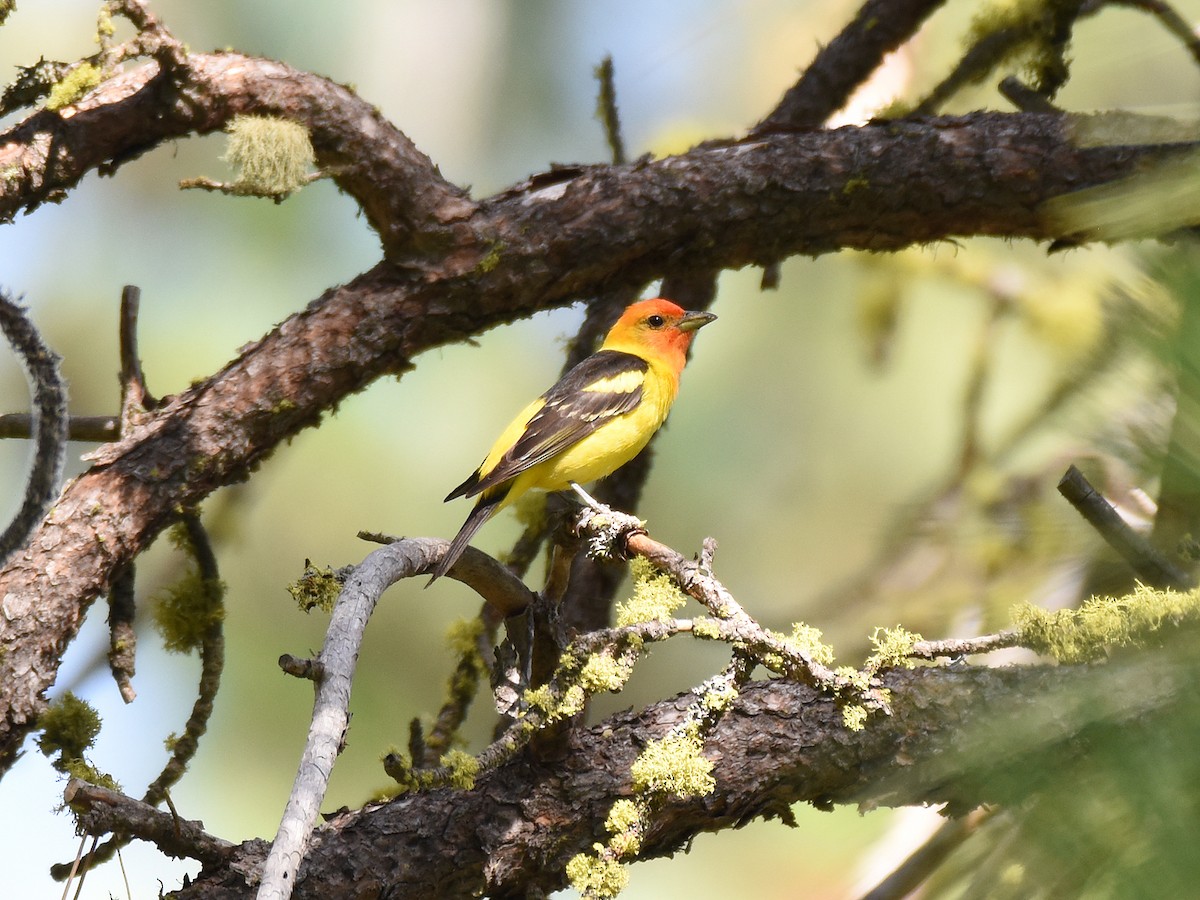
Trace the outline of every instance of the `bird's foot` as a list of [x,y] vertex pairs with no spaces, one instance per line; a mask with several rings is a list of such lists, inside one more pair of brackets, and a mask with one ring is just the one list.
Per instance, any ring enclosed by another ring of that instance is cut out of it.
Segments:
[[645,521],[626,513],[617,511],[598,501],[577,484],[572,483],[571,488],[581,498],[585,505],[577,520],[577,531],[583,532],[585,522],[592,535],[588,542],[588,552],[590,556],[610,559],[623,558],[625,543],[632,534],[645,533]]

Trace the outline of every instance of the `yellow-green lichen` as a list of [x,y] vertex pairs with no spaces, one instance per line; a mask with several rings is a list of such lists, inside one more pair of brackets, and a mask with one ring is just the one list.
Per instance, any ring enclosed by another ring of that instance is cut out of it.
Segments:
[[833,663],[835,655],[832,647],[822,641],[822,633],[820,629],[799,622],[794,623],[791,635],[783,639],[788,646],[804,653],[817,663],[827,666]]
[[1157,590],[1140,585],[1132,593],[1118,598],[1092,598],[1077,609],[1066,609],[1050,612],[1028,604],[1021,604],[1014,608],[1013,617],[1020,634],[1020,644],[1038,652],[1050,655],[1064,663],[1081,663],[1102,657],[1106,647],[1140,645],[1166,625],[1196,619],[1200,613],[1200,591],[1182,593],[1169,590]]
[[494,242],[489,247],[487,251],[476,266],[480,273],[486,273],[490,272],[498,266],[502,257],[501,250],[501,246],[498,242]]
[[89,62],[83,62],[72,70],[51,88],[45,105],[48,110],[55,111],[71,105],[97,86],[105,79],[101,69]]
[[614,803],[605,822],[605,828],[611,834],[617,834],[628,830],[634,827],[640,827],[642,822],[642,810],[635,801],[628,799],[621,799]]
[[686,597],[666,574],[660,573],[647,561],[639,557],[632,561],[631,570],[634,582],[633,596],[617,605],[616,623],[619,627],[653,621],[664,621],[672,618],[674,613],[686,603]]
[[739,695],[737,687],[730,681],[722,680],[705,691],[701,698],[701,704],[705,710],[713,712],[720,712],[732,705]]
[[618,896],[628,883],[628,871],[620,862],[600,856],[581,853],[572,858],[565,867],[565,872],[573,888],[586,898],[595,898],[595,900],[609,900]]
[[921,635],[908,631],[898,626],[894,628],[876,628],[870,639],[874,649],[867,661],[867,668],[873,671],[885,668],[894,668],[899,667],[912,668],[915,664],[910,655],[915,644],[922,639]]
[[543,685],[536,688],[525,690],[523,700],[528,707],[538,710],[547,716],[551,715],[557,705],[552,691],[549,685]]
[[473,756],[461,750],[451,749],[440,757],[439,761],[449,772],[448,785],[464,790],[470,790],[474,788],[476,777],[480,769],[479,761]]
[[644,822],[644,808],[635,801],[628,799],[622,799],[615,802],[605,822],[605,827],[611,836],[608,842],[608,849],[619,859],[628,859],[634,857],[640,850],[642,833]]
[[574,716],[582,712],[587,701],[587,694],[580,685],[576,684],[567,688],[557,708],[551,712],[551,718],[556,719]]
[[703,616],[699,616],[692,620],[692,633],[695,637],[706,640],[719,640],[721,636],[721,630],[718,622],[709,617]]
[[453,656],[458,659],[477,659],[479,655],[479,647],[478,642],[484,628],[482,620],[478,617],[460,619],[451,623],[446,632],[446,643]]
[[702,742],[694,730],[669,734],[663,739],[650,741],[630,768],[634,790],[667,794],[685,799],[710,794],[716,787],[711,773],[714,764],[702,755]]
[[307,563],[303,574],[286,588],[289,593],[302,611],[308,612],[317,607],[327,613],[331,612],[342,589],[342,581],[331,567],[320,568]]
[[115,33],[112,10],[108,3],[106,3],[101,6],[98,16],[96,42],[101,44],[107,39],[113,37]]
[[283,197],[297,190],[307,182],[309,169],[314,165],[315,157],[307,129],[297,122],[270,116],[235,116],[228,128],[229,140],[224,158],[238,171],[235,186],[239,192],[264,196]]
[[860,692],[866,692],[870,687],[870,679],[869,675],[850,666],[842,666],[835,669],[835,676],[846,681],[851,689]]
[[862,705],[848,705],[842,708],[843,722],[848,730],[855,732],[863,730],[866,721],[868,717],[868,712]]
[[621,690],[632,673],[632,664],[624,658],[616,659],[605,653],[598,653],[589,657],[580,671],[578,677],[580,686],[591,695],[605,691],[616,693]]

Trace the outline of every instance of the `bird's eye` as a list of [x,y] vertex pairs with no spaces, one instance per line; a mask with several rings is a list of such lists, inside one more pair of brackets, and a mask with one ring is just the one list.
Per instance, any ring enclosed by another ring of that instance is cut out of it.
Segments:
[[664,317],[656,314],[648,317],[647,322],[650,327],[657,329],[662,327],[665,323]]

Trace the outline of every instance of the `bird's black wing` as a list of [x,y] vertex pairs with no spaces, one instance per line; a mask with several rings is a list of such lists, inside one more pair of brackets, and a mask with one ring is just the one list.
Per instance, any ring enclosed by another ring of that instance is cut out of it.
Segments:
[[529,420],[522,435],[489,472],[474,474],[475,483],[465,482],[459,495],[472,496],[509,480],[580,441],[614,418],[634,410],[642,400],[644,377],[650,365],[646,360],[636,355],[619,351],[601,350],[575,366],[542,396],[543,405]]

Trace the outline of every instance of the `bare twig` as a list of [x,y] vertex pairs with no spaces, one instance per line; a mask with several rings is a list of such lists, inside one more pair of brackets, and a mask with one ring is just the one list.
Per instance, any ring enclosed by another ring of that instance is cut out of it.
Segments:
[[916,850],[899,866],[876,886],[862,895],[861,900],[901,900],[908,897],[940,867],[947,857],[978,829],[979,825],[991,815],[989,810],[979,809],[966,816],[944,822],[924,844]]
[[1200,38],[1187,20],[1170,5],[1160,0],[1089,0],[1085,4],[1085,11],[1089,13],[1105,5],[1125,6],[1143,11],[1157,19],[1165,28],[1183,44],[1196,62],[1200,65]]
[[0,562],[5,561],[28,540],[38,523],[50,508],[57,496],[65,458],[67,435],[67,405],[65,385],[58,368],[58,357],[48,348],[22,308],[4,292],[0,291],[0,328],[20,358],[31,383],[35,445],[34,458],[21,507],[0,537]]
[[140,288],[127,284],[122,291],[119,330],[120,365],[119,380],[121,387],[121,416],[123,422],[136,411],[152,409],[158,404],[147,388],[139,354],[137,329],[140,301]]
[[908,654],[912,658],[931,660],[941,658],[957,659],[970,655],[990,652],[1020,645],[1018,632],[1014,630],[1006,630],[997,633],[974,638],[962,639],[922,640],[914,643]]
[[1190,590],[1194,585],[1193,579],[1167,559],[1143,537],[1131,528],[1101,494],[1094,489],[1077,467],[1071,465],[1060,481],[1058,487],[1059,491],[1096,530],[1113,549],[1131,566],[1142,581],[1152,587]]
[[132,678],[135,672],[137,637],[133,624],[136,611],[134,596],[135,576],[135,565],[131,564],[118,571],[114,577],[108,593],[110,646],[108,657],[110,668],[123,700],[130,704],[137,696],[132,684]]
[[[67,420],[67,441],[105,443],[116,440],[119,436],[119,416],[69,416]],[[0,415],[0,439],[28,439],[34,435],[34,416],[27,413]]]
[[621,130],[615,90],[613,61],[611,55],[606,55],[600,64],[595,68],[594,73],[598,83],[597,116],[603,127],[610,150],[611,160],[615,166],[626,162],[626,154]]

